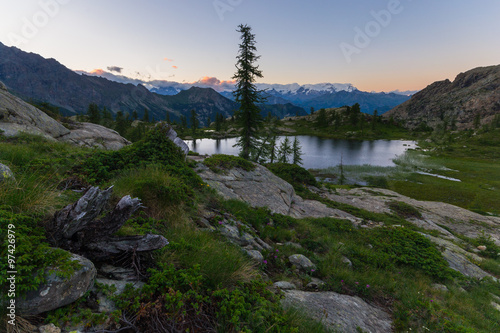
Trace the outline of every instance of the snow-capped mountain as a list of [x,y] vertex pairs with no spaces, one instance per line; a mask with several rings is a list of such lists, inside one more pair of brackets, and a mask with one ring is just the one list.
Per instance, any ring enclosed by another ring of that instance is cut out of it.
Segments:
[[[264,91],[263,96],[267,98],[266,104],[292,104],[303,108],[307,110],[324,108],[339,107],[346,105],[360,104],[362,112],[371,113],[376,110],[381,114],[404,102],[409,99],[412,92],[404,92],[396,91],[388,93],[364,92],[359,90],[350,83],[336,83],[302,84],[295,83],[289,84],[278,84],[256,83],[257,89]],[[104,77],[110,80],[126,83],[141,84],[152,92],[162,95],[175,95],[192,87],[211,88],[225,97],[234,101],[233,93],[235,86],[235,81],[222,81],[214,77],[205,77],[195,82],[183,83],[163,80],[145,81],[138,79],[133,79],[99,70],[89,72],[77,71],[81,74]]]
[[357,90],[352,84],[348,83],[343,84],[339,83],[329,83],[309,84],[299,85],[298,83],[286,84],[271,84],[259,83],[255,85],[261,90],[274,91],[281,94],[312,94],[326,92],[332,93],[335,92],[344,91],[351,92]]

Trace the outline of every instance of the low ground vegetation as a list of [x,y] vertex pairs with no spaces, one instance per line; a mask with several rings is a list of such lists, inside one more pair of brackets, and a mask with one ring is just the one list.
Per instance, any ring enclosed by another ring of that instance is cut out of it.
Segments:
[[[119,235],[160,234],[169,239],[170,245],[141,258],[141,274],[145,285],[140,292],[131,287],[122,295],[114,298],[119,310],[105,316],[97,312],[95,295],[88,293],[76,303],[47,313],[34,320],[36,324],[52,322],[67,329],[80,326],[91,330],[106,322],[109,328],[132,326],[144,332],[165,328],[182,331],[247,332],[328,332],[325,328],[299,311],[283,309],[280,304],[280,295],[270,291],[266,275],[273,281],[285,280],[304,286],[314,277],[326,282],[322,290],[358,296],[387,310],[393,318],[396,331],[439,332],[495,332],[498,328],[500,313],[489,305],[494,295],[500,296],[500,287],[490,280],[476,281],[459,275],[448,267],[437,248],[418,232],[422,231],[405,220],[419,215],[414,207],[394,204],[391,214],[377,214],[322,198],[310,190],[310,186],[321,186],[307,171],[295,165],[279,164],[267,165],[270,170],[292,184],[298,193],[305,198],[319,200],[331,207],[338,208],[366,221],[382,222],[384,227],[372,229],[354,228],[351,222],[335,218],[301,219],[270,213],[267,209],[250,207],[243,202],[223,200],[198,177],[193,167],[157,127],[138,142],[115,153],[72,147],[27,136],[10,139],[2,138],[0,145],[0,162],[8,165],[16,175],[16,181],[0,183],[0,224],[17,223],[20,242],[17,252],[19,269],[28,272],[39,272],[57,262],[62,274],[69,274],[74,269],[58,251],[50,249],[43,225],[55,211],[74,201],[81,193],[76,192],[89,185],[115,186],[114,201],[127,194],[139,197],[145,206],[119,230]],[[252,227],[259,236],[273,248],[263,252],[265,262],[254,262],[237,246],[226,241],[217,230],[223,213]],[[220,172],[235,167],[251,170],[254,165],[237,157],[215,156],[204,163]],[[313,261],[317,268],[306,272],[298,270],[286,260],[291,254],[303,254]],[[500,273],[499,259],[492,253],[498,249],[491,247],[491,251],[484,254],[488,259],[481,266],[498,277]],[[195,223],[205,211],[217,212],[208,220],[215,232],[201,231]],[[35,279],[19,280],[20,291],[32,290],[44,278],[38,274]],[[472,246],[481,243],[491,246],[486,238],[467,240]],[[434,283],[445,284],[449,290],[445,293],[430,287]],[[2,232],[1,256],[5,258],[7,237]],[[429,158],[437,164],[450,152],[443,151],[441,156]],[[478,163],[479,152],[469,162],[465,156],[459,157],[468,163]],[[397,186],[397,180],[387,178],[388,187]],[[496,212],[485,203],[477,208]],[[97,286],[103,292],[109,292],[105,286]],[[353,266],[346,264],[344,258],[349,258]],[[130,267],[130,262],[115,263]],[[484,170],[494,171],[494,167],[486,166]],[[329,185],[333,192],[337,185]]]

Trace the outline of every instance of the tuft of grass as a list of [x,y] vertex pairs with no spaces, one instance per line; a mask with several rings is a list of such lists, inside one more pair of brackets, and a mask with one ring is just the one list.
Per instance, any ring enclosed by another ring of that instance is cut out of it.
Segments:
[[135,169],[128,169],[120,173],[118,177],[114,180],[114,193],[121,197],[128,194],[141,199],[143,204],[146,208],[149,215],[153,217],[162,218],[168,217],[176,207],[193,201],[194,194],[193,190],[180,179],[171,175],[165,168],[160,165],[148,165]]
[[236,156],[219,154],[216,154],[206,159],[202,162],[208,167],[215,173],[223,173],[227,170],[230,170],[234,168],[240,168],[246,171],[254,170],[256,166],[252,163],[240,157]]
[[419,210],[412,206],[404,202],[398,201],[392,201],[388,203],[387,202],[387,206],[394,212],[399,216],[403,218],[409,218],[413,217],[418,218],[422,218],[422,216]]
[[59,192],[52,176],[39,172],[35,172],[30,174],[20,174],[16,175],[16,180],[5,181],[0,184],[0,204],[5,207],[9,207],[13,212],[29,214],[41,214],[54,212],[60,203]]
[[158,258],[157,262],[173,262],[182,267],[192,267],[199,264],[200,271],[206,280],[206,284],[211,288],[235,286],[238,282],[248,282],[255,279],[257,275],[254,264],[242,251],[239,247],[224,241],[218,239],[212,234],[201,232],[186,225],[178,228],[167,228],[165,235],[170,243]]

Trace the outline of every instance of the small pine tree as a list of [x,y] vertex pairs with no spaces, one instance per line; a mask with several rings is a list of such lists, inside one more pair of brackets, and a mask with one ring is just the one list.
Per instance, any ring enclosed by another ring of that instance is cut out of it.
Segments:
[[197,128],[198,130],[199,122],[198,117],[196,111],[197,110],[192,109],[191,111],[190,122],[191,126],[191,130],[193,137],[196,133]]
[[138,114],[136,110],[133,110],[132,114],[132,118],[134,121],[138,119]]
[[322,108],[317,112],[316,123],[316,127],[320,128],[324,128],[328,126],[328,121],[326,113],[326,109]]
[[96,103],[93,103],[89,104],[87,112],[88,120],[90,123],[99,124],[101,119],[101,116],[99,108]]
[[372,118],[371,126],[372,130],[376,130],[376,124],[378,121],[378,110],[374,110],[374,112]]
[[287,136],[281,143],[279,148],[278,149],[278,162],[281,163],[288,163],[288,155],[292,154],[293,152],[290,140]]
[[345,183],[346,179],[344,174],[343,161],[343,154],[341,154],[341,162],[339,166],[340,169],[339,184],[342,185]]
[[293,157],[293,164],[299,165],[302,164],[302,149],[298,140],[296,136],[293,143],[292,151]]
[[115,125],[115,129],[119,134],[123,136],[125,133],[127,129],[127,122],[125,117],[122,111],[118,111],[116,114]]
[[360,116],[361,112],[360,107],[361,106],[357,103],[350,108],[350,121],[353,126],[356,126],[358,123]]
[[146,122],[150,122],[149,116],[149,112],[148,109],[145,108],[144,110],[144,114],[142,120],[142,121]]
[[170,114],[167,110],[166,115],[166,121],[169,125],[170,123],[171,125]]

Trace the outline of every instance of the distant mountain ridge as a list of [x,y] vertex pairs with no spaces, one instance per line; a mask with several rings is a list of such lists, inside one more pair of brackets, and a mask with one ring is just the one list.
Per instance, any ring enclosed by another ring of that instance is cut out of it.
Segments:
[[[256,87],[260,90],[264,90],[267,98],[266,104],[293,104],[296,106],[304,108],[308,111],[312,107],[315,109],[337,107],[359,103],[363,112],[372,114],[375,109],[381,114],[387,111],[409,99],[410,91],[403,92],[397,91],[386,93],[363,92],[359,90],[350,83],[330,83],[308,84],[301,85],[297,83],[287,84],[278,84],[256,83]],[[119,82],[125,83],[142,84],[152,92],[163,95],[174,95],[193,86],[204,88],[212,87],[223,96],[229,99],[234,100],[233,92],[234,88],[234,84],[228,81],[220,81],[215,78],[208,78],[209,80],[190,83],[180,83],[172,81],[164,81],[160,80],[150,81],[145,81],[134,79],[100,70],[89,72],[77,71],[77,73],[104,77]]]
[[393,118],[401,122],[408,128],[415,128],[425,125],[434,128],[440,124],[449,128],[466,129],[473,128],[476,118],[483,124],[489,123],[495,115],[500,114],[500,65],[486,67],[479,67],[457,75],[454,81],[447,80],[435,82],[411,97],[411,99],[387,112],[384,116]]
[[[234,110],[238,108],[238,104],[224,97],[210,88],[193,88],[186,90],[182,90],[176,95],[161,95],[150,91],[136,80],[128,83],[115,82],[103,77],[76,73],[53,59],[46,59],[37,54],[25,52],[14,47],[7,47],[0,42],[0,80],[14,93],[23,98],[45,102],[60,107],[64,115],[70,115],[86,113],[89,103],[95,103],[101,108],[105,107],[113,113],[120,111],[131,114],[135,109],[141,118],[146,108],[155,120],[164,120],[168,111],[172,120],[179,119],[181,115],[188,117],[192,108],[197,111],[201,123],[206,125],[207,121],[214,121],[216,113],[220,113],[227,117],[232,116]],[[283,106],[274,106],[270,105],[269,110],[273,115],[280,116],[293,115],[297,112],[302,115],[306,114],[302,108],[292,114],[283,114]]]

